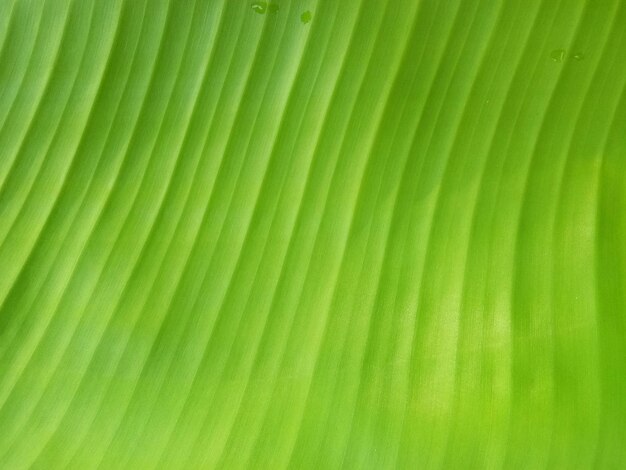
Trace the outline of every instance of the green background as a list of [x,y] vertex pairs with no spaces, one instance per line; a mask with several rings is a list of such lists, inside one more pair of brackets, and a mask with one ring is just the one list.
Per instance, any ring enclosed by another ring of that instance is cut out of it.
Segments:
[[547,469],[626,469],[626,0],[285,0],[252,3],[246,0],[0,0],[0,469],[302,468]]

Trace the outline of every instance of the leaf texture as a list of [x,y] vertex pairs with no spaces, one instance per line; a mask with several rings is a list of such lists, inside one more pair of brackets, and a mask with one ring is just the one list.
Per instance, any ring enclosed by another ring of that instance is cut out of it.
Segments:
[[275,0],[0,0],[0,469],[393,468],[617,469],[626,466],[626,26],[626,3],[622,0]]

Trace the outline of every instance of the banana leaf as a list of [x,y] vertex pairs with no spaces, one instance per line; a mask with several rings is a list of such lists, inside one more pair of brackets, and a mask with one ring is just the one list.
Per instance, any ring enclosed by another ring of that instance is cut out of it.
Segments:
[[626,469],[626,1],[609,0],[0,0],[0,469],[279,469],[283,468],[556,469]]

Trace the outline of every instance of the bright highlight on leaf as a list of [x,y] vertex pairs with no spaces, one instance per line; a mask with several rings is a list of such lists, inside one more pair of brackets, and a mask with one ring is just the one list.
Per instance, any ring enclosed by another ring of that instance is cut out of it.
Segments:
[[619,0],[281,0],[276,2],[227,0],[0,0],[0,469],[400,468],[405,469],[614,469],[626,466],[626,19],[626,2]]

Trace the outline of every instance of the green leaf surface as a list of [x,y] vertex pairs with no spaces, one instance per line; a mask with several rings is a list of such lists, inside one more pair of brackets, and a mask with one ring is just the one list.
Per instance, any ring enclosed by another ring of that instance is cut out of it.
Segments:
[[241,468],[626,469],[626,3],[621,0],[15,0],[0,0],[0,469],[237,469]]

